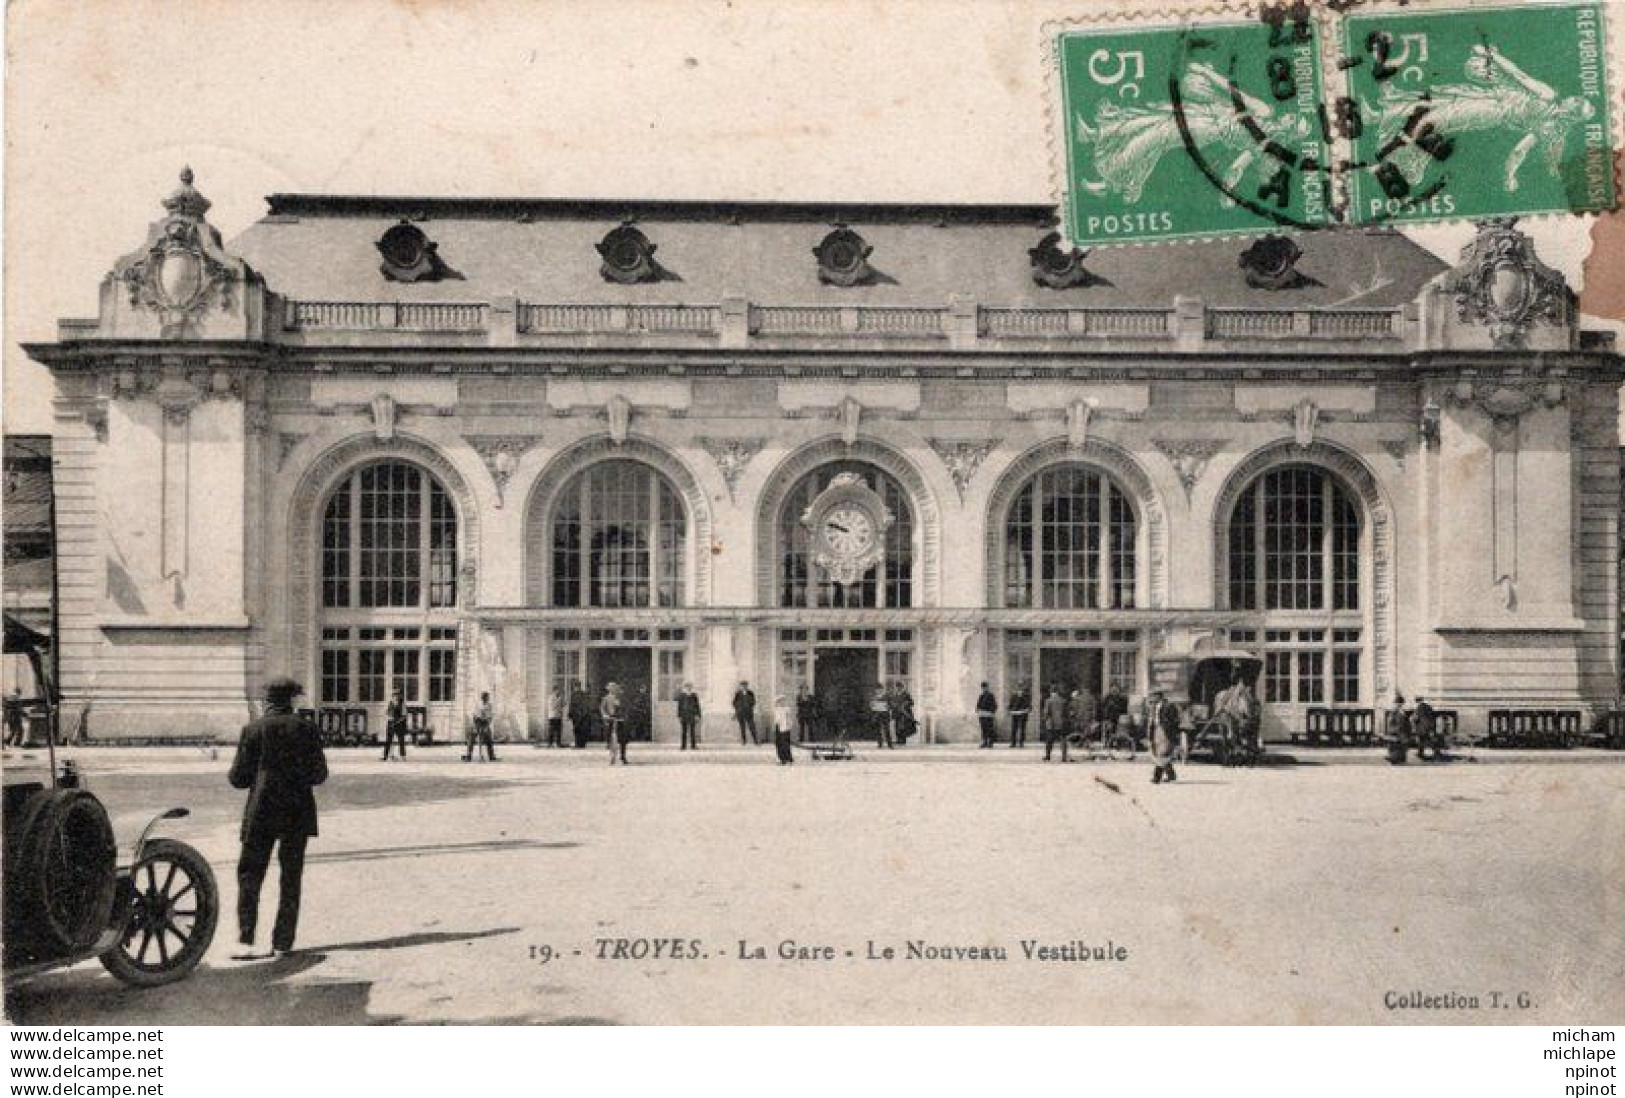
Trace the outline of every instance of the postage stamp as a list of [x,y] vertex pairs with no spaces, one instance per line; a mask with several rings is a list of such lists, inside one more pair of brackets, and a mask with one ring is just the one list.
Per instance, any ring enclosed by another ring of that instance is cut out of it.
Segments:
[[1603,10],[1599,3],[1462,10],[1411,10],[1349,15],[1341,25],[1349,93],[1364,123],[1352,137],[1352,215],[1357,221],[1416,221],[1555,212],[1593,212],[1612,208],[1615,200]]
[[1322,85],[1317,31],[1312,21],[1285,28],[1255,21],[1196,26],[1114,27],[1062,32],[1056,42],[1065,130],[1065,223],[1074,242],[1143,241],[1266,231],[1283,226],[1322,227],[1329,223],[1325,171],[1330,153],[1316,112]]
[[1086,245],[1511,215],[1595,212],[1614,208],[1617,196],[1603,4],[1340,12],[1329,6],[1266,6],[1250,19],[1226,15],[1175,24],[1106,23],[1053,29],[1063,220],[1070,241]]

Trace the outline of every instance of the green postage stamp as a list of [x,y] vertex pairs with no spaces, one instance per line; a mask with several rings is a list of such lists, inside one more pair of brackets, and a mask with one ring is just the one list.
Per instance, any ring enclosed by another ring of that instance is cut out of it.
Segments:
[[1616,198],[1603,4],[1593,2],[1458,10],[1378,10],[1341,16],[1320,7],[1265,8],[1259,17],[1151,25],[1119,22],[1058,30],[1053,37],[1064,229],[1073,244],[1149,241],[1392,222],[1464,219],[1503,215],[1611,210]]

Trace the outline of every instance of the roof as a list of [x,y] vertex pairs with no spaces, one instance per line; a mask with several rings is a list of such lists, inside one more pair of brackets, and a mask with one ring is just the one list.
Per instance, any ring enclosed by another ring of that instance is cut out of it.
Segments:
[[[1167,307],[1176,296],[1201,297],[1209,306],[1289,308],[1335,307],[1390,308],[1412,300],[1447,264],[1391,228],[1300,233],[1295,238],[1303,253],[1296,268],[1312,281],[1296,289],[1272,290],[1248,287],[1237,258],[1251,241],[1239,239],[1095,248],[1084,264],[1101,283],[1067,290],[1044,289],[1033,281],[1028,251],[1052,229],[1053,210],[1037,205],[979,206],[378,197],[271,195],[270,212],[227,246],[263,275],[272,290],[297,299],[335,301],[488,301],[509,296],[536,302],[599,304],[714,304],[729,296],[768,304],[942,306],[954,295],[997,306]],[[463,277],[403,284],[383,277],[376,243],[387,229],[409,218],[437,245],[439,259]],[[628,218],[651,239],[669,279],[627,286],[604,280],[595,243]],[[881,276],[874,285],[846,288],[819,283],[813,249],[836,223],[848,225],[874,247],[868,262]]]
[[50,527],[51,477],[51,439],[46,436],[7,436],[4,440],[4,484],[3,507],[0,517],[8,541],[18,536],[48,536]]

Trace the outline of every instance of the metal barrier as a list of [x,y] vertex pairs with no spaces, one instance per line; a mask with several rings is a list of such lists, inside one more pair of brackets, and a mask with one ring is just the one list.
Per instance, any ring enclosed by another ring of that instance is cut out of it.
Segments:
[[1614,750],[1625,750],[1625,710],[1608,710],[1598,715],[1591,728],[1582,738],[1588,746]]
[[[1306,710],[1303,736],[1310,745],[1318,745],[1324,742],[1339,746],[1351,744],[1368,745],[1373,742],[1376,725],[1375,713],[1369,709],[1330,707],[1311,707]],[[1300,736],[1292,735],[1292,742],[1298,742]]]
[[1489,711],[1487,746],[1494,747],[1547,748],[1571,748],[1578,741],[1581,730],[1582,712],[1576,709],[1546,710],[1524,710],[1498,709]]

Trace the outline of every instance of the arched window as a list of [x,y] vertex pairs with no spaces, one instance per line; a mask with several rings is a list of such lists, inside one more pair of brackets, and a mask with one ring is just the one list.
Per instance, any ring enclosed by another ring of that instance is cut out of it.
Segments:
[[649,466],[635,460],[617,459],[596,463],[574,476],[560,494],[552,525],[552,604],[561,607],[674,607],[683,604],[687,521],[682,499],[666,478]]
[[[779,550],[779,605],[786,607],[898,608],[912,606],[914,569],[913,516],[906,491],[896,479],[878,467],[865,462],[843,461],[821,466],[800,479],[786,497],[778,516],[777,543]],[[894,519],[884,536],[884,556],[878,564],[854,584],[840,585],[812,564],[812,534],[800,520],[814,500],[842,473],[855,473],[880,496]]]
[[1089,466],[1063,465],[1041,471],[1022,488],[1008,512],[1005,527],[1004,605],[1014,608],[1095,609],[1127,609],[1135,606],[1137,521],[1127,495],[1105,474]]
[[1243,491],[1232,514],[1229,531],[1229,587],[1231,608],[1257,610],[1359,610],[1359,514],[1349,493],[1336,478],[1316,466],[1286,466],[1265,472]]
[[1364,647],[1361,614],[1360,514],[1352,494],[1339,479],[1316,465],[1285,465],[1265,472],[1243,490],[1231,515],[1227,534],[1229,607],[1264,612],[1264,629],[1231,630],[1233,642],[1262,650],[1265,662],[1262,691],[1265,702],[1305,705],[1353,705],[1362,703]]
[[325,704],[384,702],[393,685],[400,684],[408,704],[448,702],[454,699],[458,552],[458,518],[447,491],[434,477],[410,462],[388,460],[362,465],[344,479],[329,498],[323,517],[321,572],[321,682],[318,699]]

